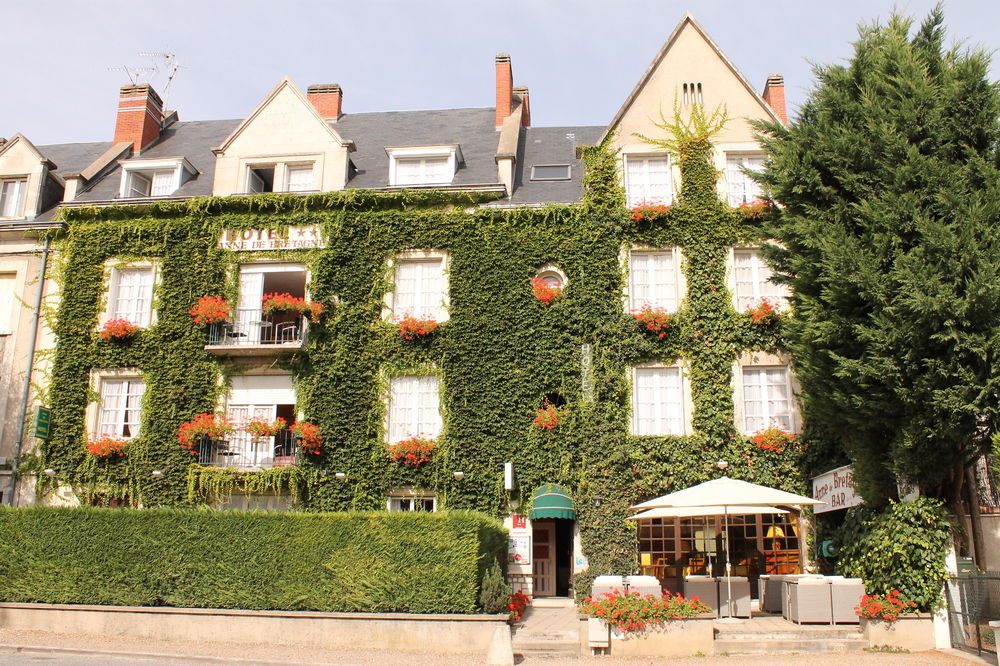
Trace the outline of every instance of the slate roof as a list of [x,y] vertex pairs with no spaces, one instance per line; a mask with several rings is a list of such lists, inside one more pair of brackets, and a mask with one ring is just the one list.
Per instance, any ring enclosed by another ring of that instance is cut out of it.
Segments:
[[[459,109],[344,114],[333,126],[342,137],[353,141],[357,150],[349,155],[355,169],[347,185],[351,189],[384,188],[389,186],[389,160],[385,147],[427,146],[459,144],[464,160],[451,185],[499,185],[495,156],[499,134],[495,127],[495,111],[492,107]],[[511,198],[497,201],[495,205],[530,205],[577,202],[581,200],[583,165],[575,156],[576,146],[594,144],[604,127],[556,127],[552,128],[522,128],[515,172],[515,192]],[[205,121],[175,122],[164,130],[158,141],[140,154],[142,159],[184,157],[199,171],[198,175],[183,184],[173,197],[211,196],[216,159],[212,149],[222,144],[242,120]],[[79,173],[111,147],[111,142],[39,145],[38,150],[57,165],[56,173]],[[115,162],[76,197],[77,202],[117,200],[120,184],[120,168]],[[571,179],[564,181],[530,181],[531,166],[540,164],[571,164]],[[36,218],[42,221],[53,219],[54,207]]]
[[[177,122],[165,128],[157,142],[144,150],[138,158],[145,159],[184,157],[199,171],[198,175],[185,182],[172,196],[178,197],[197,196],[211,196],[212,192],[216,159],[211,150],[220,145],[241,121],[236,120]],[[115,165],[106,174],[77,196],[76,201],[104,201],[118,198],[121,174],[119,166]]]

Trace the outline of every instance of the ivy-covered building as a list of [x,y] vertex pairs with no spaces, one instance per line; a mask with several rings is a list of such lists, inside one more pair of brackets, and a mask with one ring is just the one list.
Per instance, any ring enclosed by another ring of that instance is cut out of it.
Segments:
[[[537,595],[568,595],[575,576],[643,570],[665,580],[709,568],[719,532],[717,524],[667,520],[632,527],[625,519],[632,503],[718,475],[717,460],[729,462],[729,476],[804,491],[793,374],[779,334],[787,297],[760,258],[760,219],[768,214],[751,172],[764,161],[748,120],[785,120],[782,79],[773,75],[758,93],[690,15],[676,28],[609,125],[601,127],[531,127],[528,89],[514,87],[509,56],[497,55],[495,107],[382,113],[346,113],[339,85],[310,86],[305,94],[286,78],[243,120],[184,122],[146,85],[122,87],[115,137],[108,144],[38,147],[39,154],[73,153],[79,171],[51,168],[65,186],[60,202],[36,215],[51,222],[59,300],[52,303],[55,345],[40,401],[52,409],[52,433],[24,463],[39,479],[39,492],[81,502],[327,510],[477,510],[504,517],[512,530],[510,579]],[[780,516],[749,516],[737,520],[748,575],[798,567],[806,547],[795,522]],[[712,109],[724,108],[729,120],[708,137]],[[670,129],[674,107],[691,124]],[[10,170],[0,151],[0,181]]]

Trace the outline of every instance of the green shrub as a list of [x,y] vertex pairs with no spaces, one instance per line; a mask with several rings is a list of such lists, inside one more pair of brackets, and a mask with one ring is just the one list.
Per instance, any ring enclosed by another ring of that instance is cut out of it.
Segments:
[[927,498],[919,498],[911,502],[891,503],[888,509],[880,512],[863,505],[850,509],[837,539],[841,545],[837,573],[864,579],[867,594],[888,594],[897,588],[905,599],[914,601],[919,611],[930,611],[939,604],[946,571],[944,561],[950,542],[951,527],[944,506],[940,501]]
[[495,561],[487,570],[482,582],[479,602],[483,612],[493,614],[507,612],[512,591],[498,562]]
[[0,510],[0,597],[3,601],[124,605],[377,612],[474,613],[485,569],[505,544],[506,534],[498,521],[473,512],[421,513],[292,513],[166,509],[131,510],[125,509],[32,507]]

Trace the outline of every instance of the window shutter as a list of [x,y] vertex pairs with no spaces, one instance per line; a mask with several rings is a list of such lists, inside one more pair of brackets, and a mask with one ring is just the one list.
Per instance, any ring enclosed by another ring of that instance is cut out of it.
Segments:
[[176,188],[176,171],[159,171],[154,173],[152,178],[151,193],[152,196],[166,196],[172,194]]
[[421,182],[422,164],[420,160],[414,159],[403,159],[397,158],[395,166],[395,185],[419,184]]

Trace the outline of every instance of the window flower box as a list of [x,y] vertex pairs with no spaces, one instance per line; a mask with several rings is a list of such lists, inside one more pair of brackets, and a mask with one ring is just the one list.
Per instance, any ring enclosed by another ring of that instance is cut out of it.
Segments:
[[739,204],[735,209],[748,219],[758,219],[763,217],[770,208],[770,203],[764,199],[758,198],[754,198],[753,200]]
[[660,338],[666,337],[671,321],[672,315],[663,308],[651,305],[647,303],[638,310],[631,312],[632,316],[636,321],[641,329]]
[[782,453],[795,445],[797,441],[797,436],[793,433],[785,431],[775,427],[771,427],[752,435],[751,440],[756,448],[777,453]]
[[98,435],[93,433],[88,440],[86,447],[89,454],[102,461],[108,461],[117,459],[125,456],[130,440],[118,436],[107,434]]
[[125,319],[112,319],[106,322],[101,329],[100,335],[103,340],[107,340],[122,341],[130,339],[141,329],[141,327]]
[[432,318],[419,318],[408,314],[394,321],[398,328],[401,337],[405,340],[411,340],[428,337],[436,331],[437,327],[437,321]]
[[189,314],[194,318],[194,322],[198,324],[218,324],[230,321],[233,308],[224,298],[213,296],[202,296],[196,305],[189,310]]
[[532,280],[532,292],[535,298],[543,305],[548,306],[561,297],[563,293],[563,289],[562,285],[553,284],[551,281],[541,277],[537,277]]
[[215,441],[222,440],[235,429],[233,424],[219,415],[206,413],[198,414],[192,421],[183,423],[180,427],[178,433],[178,440],[181,447],[187,450],[193,455],[199,455],[198,447],[199,443],[203,438]]
[[776,303],[766,299],[762,299],[757,305],[746,310],[745,314],[749,317],[752,324],[762,326],[766,326],[777,322],[781,316]]
[[288,293],[270,293],[264,295],[262,299],[262,311],[265,316],[284,316],[290,314],[294,314],[306,316],[314,323],[318,322],[325,311],[325,306],[321,303],[313,301],[308,301],[303,298],[294,296]]
[[280,431],[287,427],[287,422],[284,418],[278,417],[273,421],[269,422],[262,419],[253,419],[244,424],[241,429],[250,435],[253,439],[262,440],[274,436]]
[[392,444],[387,444],[387,450],[390,460],[405,465],[417,467],[429,461],[432,453],[437,447],[436,439],[418,436],[413,436]]
[[303,421],[299,421],[292,425],[291,430],[298,439],[298,446],[303,453],[314,455],[320,455],[323,451],[322,449],[324,438],[318,426],[312,423]]
[[642,202],[630,208],[632,221],[655,220],[665,218],[669,212],[670,205],[656,204]]

